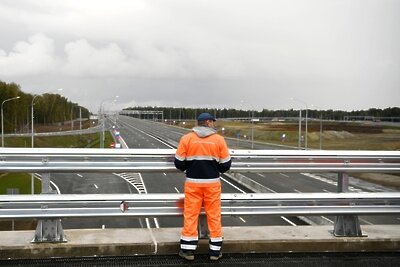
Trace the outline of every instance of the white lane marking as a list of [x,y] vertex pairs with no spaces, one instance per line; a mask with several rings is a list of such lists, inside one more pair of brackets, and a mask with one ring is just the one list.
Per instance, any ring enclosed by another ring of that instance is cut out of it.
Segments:
[[97,190],[98,188],[98,187],[95,183],[94,186]]
[[246,223],[246,220],[245,220],[241,217],[238,218],[243,222]]
[[[161,140],[160,140],[153,136],[133,126],[126,122],[121,122],[124,123],[126,125],[127,125],[128,128],[135,129],[135,130],[140,132],[146,136],[146,137],[150,137],[165,145],[170,148],[176,148],[168,144]],[[148,138],[147,140],[149,142],[150,142]]]
[[[301,173],[301,174],[311,178],[316,179],[320,181],[325,182],[329,184],[333,185],[337,187],[337,182],[333,181],[329,179],[315,174],[309,173]],[[350,186],[348,187],[349,191],[356,192],[365,192],[362,189],[356,188],[352,186]]]
[[285,217],[283,216],[281,216],[281,218],[293,226],[297,226],[297,225]]
[[296,189],[293,189],[294,191],[298,193],[302,193],[302,192]]
[[177,193],[180,193],[178,189],[175,187],[174,188]]
[[288,175],[282,173],[278,173],[281,175],[285,177],[290,178]]
[[262,177],[265,178],[266,176],[260,173],[258,173],[256,174]]
[[[235,186],[229,182],[225,179],[224,180],[221,176],[221,180],[222,180],[226,182],[238,190],[245,194],[248,194],[239,188]],[[281,216],[281,218],[293,226],[296,226],[296,224],[290,221],[290,220],[283,216]],[[271,189],[267,188],[269,190],[273,193],[277,193],[277,192]]]
[[154,220],[156,228],[160,228],[159,223],[157,218],[154,218]]
[[162,174],[165,176],[168,174],[164,173]]
[[61,194],[59,187],[52,181],[49,182],[55,187],[55,188],[57,192],[57,194]]
[[233,187],[237,190],[241,192],[241,193],[248,194],[246,192],[234,185],[225,179],[221,177],[219,178]]
[[[57,194],[61,194],[59,187],[52,181],[50,179],[50,182],[55,188],[57,192]],[[36,173],[34,173],[34,178],[39,179],[41,182],[42,176],[40,174]]]
[[329,190],[323,189],[324,192],[331,193]]
[[359,217],[359,220],[369,225],[373,225],[374,224],[366,220]]
[[334,224],[334,221],[333,221],[328,218],[324,216],[322,216],[320,217],[327,221],[333,224]]
[[82,178],[83,176],[82,175],[77,173],[76,176],[77,174],[77,176]]

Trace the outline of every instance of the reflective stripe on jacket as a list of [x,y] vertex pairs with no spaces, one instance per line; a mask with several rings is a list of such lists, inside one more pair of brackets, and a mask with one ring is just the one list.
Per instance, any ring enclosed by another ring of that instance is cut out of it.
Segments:
[[192,132],[185,135],[180,140],[176,153],[174,162],[176,167],[182,171],[186,171],[186,177],[193,179],[212,179],[219,178],[220,174],[229,170],[231,165],[231,160],[228,148],[224,139],[221,135],[217,134],[215,130],[211,128],[202,126],[198,127],[194,127]]

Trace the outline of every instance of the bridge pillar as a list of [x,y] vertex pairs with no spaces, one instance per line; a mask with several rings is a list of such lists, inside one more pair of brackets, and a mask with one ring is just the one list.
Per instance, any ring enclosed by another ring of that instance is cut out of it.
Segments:
[[[64,234],[63,229],[61,223],[61,219],[39,219],[37,225],[34,238],[31,242],[33,243],[48,242],[55,242],[53,243],[62,242],[68,242]],[[50,173],[44,173],[41,178],[42,184],[42,194],[52,194],[56,193],[51,189],[50,182]],[[47,209],[48,205],[42,205],[41,209]]]
[[[339,237],[359,237],[363,236],[361,228],[359,223],[358,216],[352,215],[337,215],[335,221],[333,235]],[[349,180],[348,174],[344,173],[338,173],[338,192],[348,192],[348,188]]]

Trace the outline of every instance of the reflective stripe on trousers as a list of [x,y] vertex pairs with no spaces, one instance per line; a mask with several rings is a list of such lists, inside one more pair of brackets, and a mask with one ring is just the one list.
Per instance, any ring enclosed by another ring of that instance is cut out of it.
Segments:
[[[222,244],[221,209],[221,185],[220,181],[209,183],[198,183],[186,181],[185,184],[184,215],[184,225],[182,231],[182,237],[185,237],[186,241],[181,238],[181,249],[183,244],[186,247],[188,239],[195,240],[197,246],[198,234],[198,219],[201,208],[203,205],[206,212],[208,227],[210,234],[210,245],[216,246],[220,248]],[[217,242],[216,244],[212,244],[211,240],[221,240],[221,242]],[[193,243],[189,245],[194,245]]]

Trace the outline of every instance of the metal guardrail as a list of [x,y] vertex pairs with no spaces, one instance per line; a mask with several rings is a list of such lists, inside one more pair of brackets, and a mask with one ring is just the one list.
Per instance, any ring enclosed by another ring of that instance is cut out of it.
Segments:
[[[0,172],[67,172],[71,171],[88,172],[159,172],[176,172],[173,162],[175,149],[73,149],[39,148],[32,149],[22,148],[1,148],[0,153]],[[400,151],[349,151],[289,150],[230,150],[233,161],[231,172],[352,172],[400,172]]]
[[[78,194],[67,194],[65,195],[35,195],[31,196],[17,195],[0,195],[0,219],[55,218],[86,217],[158,217],[179,216],[183,214],[183,194],[116,194],[110,195]],[[292,216],[303,215],[330,215],[345,214],[360,215],[364,214],[377,215],[400,213],[400,193],[301,193],[282,193],[278,194],[266,193],[244,194],[225,194],[221,196],[222,216],[271,215],[288,215]]]
[[[65,241],[60,218],[69,217],[87,217],[130,216],[143,217],[180,216],[182,212],[182,203],[183,195],[175,194],[118,195],[40,195],[0,196],[0,219],[14,218],[40,218],[35,235],[34,242],[56,242]],[[293,193],[295,194],[222,194],[222,214],[231,216],[248,215],[339,215],[336,220],[334,234],[340,236],[362,236],[357,215],[364,214],[400,214],[400,193]],[[0,172],[42,172],[42,185],[49,186],[50,173],[61,172],[176,172],[173,162],[175,149],[68,149],[46,148],[33,149],[21,148],[0,148]],[[346,191],[347,172],[400,172],[400,151],[351,151],[273,150],[230,150],[233,160],[231,172],[333,172],[338,173],[339,192]],[[204,224],[200,223],[200,234],[205,233]],[[48,193],[49,189],[44,189],[42,193]]]

